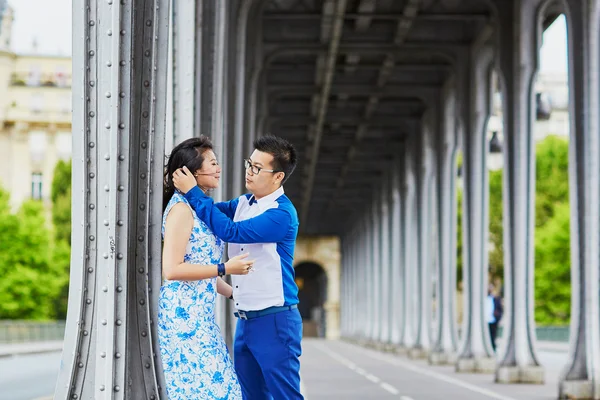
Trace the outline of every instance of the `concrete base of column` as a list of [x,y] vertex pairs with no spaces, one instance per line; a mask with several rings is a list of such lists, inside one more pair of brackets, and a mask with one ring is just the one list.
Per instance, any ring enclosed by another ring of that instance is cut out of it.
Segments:
[[402,345],[396,345],[394,348],[393,352],[398,355],[406,356],[408,353],[408,348]]
[[600,400],[600,383],[595,384],[591,381],[577,380],[579,381],[562,381],[560,385],[560,390],[559,399],[572,400],[580,400],[587,399]]
[[478,358],[459,358],[456,362],[455,371],[461,373],[494,373],[496,370],[496,362],[495,358],[489,357],[482,357]]
[[428,351],[420,347],[416,347],[418,348],[412,348],[408,350],[408,357],[415,360],[418,359],[423,359],[427,358],[428,354]]
[[429,354],[429,358],[428,360],[430,365],[451,365],[457,363],[457,355],[454,353],[445,352],[441,351],[434,351]]
[[500,383],[519,383],[540,384],[544,384],[544,368],[540,366],[528,366],[524,367],[510,366],[502,366],[497,369],[495,382]]

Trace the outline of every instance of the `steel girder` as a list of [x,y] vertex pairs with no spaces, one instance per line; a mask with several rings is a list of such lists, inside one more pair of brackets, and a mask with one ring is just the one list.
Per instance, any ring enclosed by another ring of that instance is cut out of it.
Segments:
[[161,372],[157,349],[155,317],[157,313],[156,294],[160,286],[162,181],[165,128],[166,91],[169,5],[158,1],[118,1],[80,0],[73,3],[74,38],[73,61],[73,227],[69,305],[62,363],[55,395],[56,399],[113,399],[133,398],[154,399],[159,397]]

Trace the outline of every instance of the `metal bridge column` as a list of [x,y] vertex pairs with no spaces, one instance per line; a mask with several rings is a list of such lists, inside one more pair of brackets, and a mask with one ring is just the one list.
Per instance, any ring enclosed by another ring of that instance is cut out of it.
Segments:
[[430,350],[431,340],[430,341],[432,296],[431,289],[431,260],[432,242],[430,226],[432,221],[430,204],[431,194],[431,182],[433,170],[432,165],[431,149],[432,135],[436,129],[437,123],[437,106],[433,101],[428,103],[428,109],[422,118],[421,133],[415,141],[416,146],[414,151],[417,155],[416,164],[416,206],[417,226],[415,267],[417,278],[417,296],[418,302],[417,311],[417,330],[415,344],[408,355],[413,358],[422,358],[427,357]]
[[162,374],[156,338],[156,300],[161,281],[161,252],[162,176],[164,151],[169,19],[169,4],[156,0],[139,1],[79,0],[73,3],[73,133],[73,225],[69,305],[62,361],[54,399],[158,399]]
[[[401,160],[399,156],[395,158],[390,177],[390,197],[391,201],[390,216],[390,224],[391,236],[390,240],[391,258],[391,273],[390,277],[391,283],[390,307],[391,321],[391,331],[390,342],[397,349],[402,343],[402,339],[403,327],[405,319],[405,307],[406,301],[404,297],[405,291],[405,286],[403,281],[404,265],[402,258],[403,251],[402,226],[401,179]],[[402,153],[403,149],[399,149],[398,153]]]
[[455,362],[457,347],[455,311],[456,259],[456,169],[455,157],[457,148],[457,138],[455,118],[455,90],[454,81],[446,83],[442,96],[442,104],[443,112],[441,116],[442,121],[436,141],[437,153],[436,157],[437,179],[436,196],[438,236],[438,262],[437,269],[438,273],[437,292],[437,323],[436,336],[429,360],[430,364],[447,364]]
[[459,120],[462,136],[464,182],[463,209],[463,259],[464,315],[461,343],[456,368],[457,372],[494,372],[495,366],[488,325],[484,315],[484,308],[488,284],[487,248],[488,242],[488,174],[486,161],[487,153],[485,129],[490,112],[492,60],[493,52],[488,46],[478,46],[467,51],[458,66]]
[[370,239],[371,233],[371,221],[370,214],[367,207],[361,223],[361,237],[359,250],[360,258],[360,263],[358,273],[364,294],[363,299],[360,303],[361,313],[360,312],[361,320],[361,336],[365,342],[369,340],[372,327],[371,318],[372,313],[371,304],[372,300],[371,283],[371,279],[372,269],[371,271],[372,260],[370,251],[371,247]]
[[535,349],[536,338],[535,333],[533,284],[534,274],[534,248],[533,244],[534,224],[535,164],[533,134],[535,111],[532,90],[536,71],[539,46],[537,42],[538,10],[539,0],[516,0],[509,2],[497,0],[498,24],[498,69],[501,85],[503,104],[505,150],[504,181],[503,188],[504,208],[505,296],[506,323],[503,335],[505,344],[496,373],[496,381],[503,383],[543,383],[545,370],[540,366]]
[[379,341],[381,329],[381,306],[382,302],[381,293],[381,274],[382,270],[381,255],[381,217],[380,202],[381,195],[379,191],[375,190],[373,194],[372,206],[371,211],[373,224],[371,242],[373,258],[372,259],[372,292],[373,328],[371,338],[371,342],[375,343]]
[[572,286],[571,325],[569,361],[561,378],[560,399],[600,399],[600,253],[598,248],[600,227],[600,182],[598,178],[600,171],[599,111],[600,107],[600,64],[598,47],[600,40],[600,0],[577,1],[569,0],[568,26],[569,38],[569,83],[571,122],[569,173],[571,212],[571,266]]
[[385,345],[390,344],[390,324],[391,320],[390,307],[391,282],[390,278],[392,265],[390,258],[390,236],[389,232],[390,220],[389,204],[390,200],[389,191],[389,187],[390,181],[388,173],[384,173],[384,176],[381,182],[380,215],[381,220],[380,239],[380,268],[381,272],[380,277],[381,281],[379,297],[380,301],[380,314],[381,328],[379,337],[379,341]]
[[418,309],[417,272],[417,255],[415,249],[415,243],[417,231],[417,221],[415,185],[416,180],[415,175],[414,139],[412,136],[407,142],[407,146],[404,152],[402,192],[402,225],[403,252],[402,257],[403,271],[402,282],[404,289],[404,300],[403,314],[405,315],[401,343],[402,349],[408,351],[412,348],[415,343],[416,327],[416,315],[420,310]]

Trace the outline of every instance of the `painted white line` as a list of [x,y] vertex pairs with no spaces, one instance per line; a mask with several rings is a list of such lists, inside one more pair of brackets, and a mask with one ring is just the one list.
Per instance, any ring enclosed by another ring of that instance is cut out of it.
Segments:
[[306,392],[306,390],[303,379],[302,380],[302,376],[300,373],[300,391],[303,396],[305,400],[307,399]]
[[463,381],[449,376],[424,369],[407,362],[404,362],[398,359],[392,359],[376,353],[368,351],[357,346],[352,346],[372,358],[392,364],[411,371],[451,384],[494,399],[501,400],[517,400],[513,398],[505,396],[500,394]]
[[402,396],[401,395],[400,400],[413,400],[413,399],[407,396]]
[[352,362],[335,352],[325,347],[326,346],[317,345],[322,351],[345,366],[361,375],[365,376],[368,380],[376,384],[381,382],[380,386],[385,390],[395,395],[400,392],[395,388],[389,384],[381,381],[381,379],[367,372]]
[[[389,384],[388,384],[384,382],[379,385],[385,390],[389,392],[394,395],[400,394],[399,393],[399,391],[395,388]],[[401,397],[401,400],[405,400],[409,398],[402,399],[405,396]],[[411,400],[413,399],[408,399]]]

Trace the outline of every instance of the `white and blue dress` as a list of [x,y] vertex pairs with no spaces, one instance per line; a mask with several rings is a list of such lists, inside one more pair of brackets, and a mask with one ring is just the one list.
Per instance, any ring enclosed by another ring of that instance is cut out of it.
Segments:
[[[158,310],[158,333],[160,352],[164,371],[167,393],[170,400],[212,399],[223,399],[234,400],[242,398],[241,391],[225,342],[215,318],[215,304],[217,295],[216,278],[197,281],[164,281],[160,291]],[[208,265],[220,263],[224,248],[224,243],[214,235],[205,223],[200,220],[190,207],[194,216],[194,224],[183,262],[202,265]],[[173,206],[178,203],[185,203],[189,208],[189,202],[177,191],[168,204],[163,216],[162,231],[163,239],[166,217]]]

